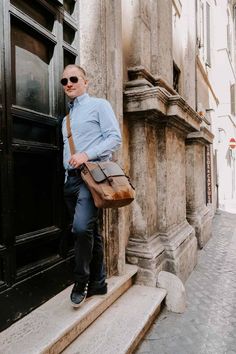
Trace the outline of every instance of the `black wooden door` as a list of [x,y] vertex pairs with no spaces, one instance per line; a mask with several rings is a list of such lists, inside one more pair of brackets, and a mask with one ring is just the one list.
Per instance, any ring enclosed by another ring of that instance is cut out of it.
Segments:
[[31,1],[21,0],[2,0],[0,4],[0,142],[0,161],[1,165],[0,184],[1,191],[0,202],[0,322],[0,329],[3,329],[68,285],[71,280],[71,265],[72,253],[64,260],[58,254],[58,243],[63,231],[64,217],[62,192],[63,174],[60,147],[60,119],[63,115],[65,105],[62,91],[58,83],[64,65],[76,61],[76,2],[72,0],[56,0],[52,1],[38,0]]

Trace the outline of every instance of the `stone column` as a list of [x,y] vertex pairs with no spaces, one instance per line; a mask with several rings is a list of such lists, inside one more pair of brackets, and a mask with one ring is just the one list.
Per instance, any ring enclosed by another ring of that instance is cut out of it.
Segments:
[[194,230],[189,224],[186,219],[186,185],[185,162],[185,146],[186,130],[180,124],[174,125],[165,123],[157,126],[158,136],[158,145],[157,156],[158,162],[157,175],[158,187],[157,191],[158,199],[158,212],[157,216],[158,220],[158,231],[166,252],[166,265],[165,269],[179,276],[182,281],[186,280],[196,264],[197,260],[197,244]]
[[186,195],[187,219],[194,228],[198,243],[199,248],[203,247],[211,237],[211,231],[213,214],[212,209],[212,205],[207,203],[206,178],[206,146],[212,143],[213,139],[213,134],[206,128],[201,128],[201,131],[197,133],[193,133],[189,134],[186,140],[186,175],[187,179],[186,188]]
[[155,126],[145,121],[145,115],[138,120],[131,116],[129,123],[129,128],[132,133],[130,137],[130,143],[131,167],[133,181],[136,188],[136,200],[131,204],[132,210],[132,215],[129,241],[127,249],[127,258],[128,262],[139,266],[138,282],[143,284],[155,286],[157,273],[164,268],[164,247],[158,234],[157,217],[158,208],[157,197],[157,179],[156,177],[157,163],[156,153],[157,149],[157,134]]
[[172,272],[179,276],[184,282],[195,266],[197,259],[197,241],[193,227],[186,221],[186,195],[185,140],[188,132],[200,130],[201,119],[191,107],[179,96],[172,96],[167,90],[160,87],[142,89],[130,89],[125,92],[126,100],[125,110],[130,129],[131,168],[137,193],[136,201],[132,204],[133,214],[133,219],[129,241],[127,248],[127,260],[139,266],[138,282],[154,285],[157,273],[162,269]]

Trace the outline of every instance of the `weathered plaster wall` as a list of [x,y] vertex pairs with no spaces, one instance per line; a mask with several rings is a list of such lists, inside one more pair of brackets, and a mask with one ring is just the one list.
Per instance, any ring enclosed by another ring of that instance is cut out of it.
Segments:
[[[194,143],[196,144],[186,145],[186,184],[187,198],[186,200],[188,208],[193,209],[201,208],[202,206],[206,204],[205,176],[206,173],[205,168],[205,146],[202,144]],[[195,185],[196,181],[199,181],[194,189],[192,185]]]
[[185,143],[183,133],[176,130],[171,127],[166,128],[167,140],[167,183],[168,187],[167,192],[167,222],[168,222],[167,226],[180,223],[181,221],[185,220],[186,216],[186,188],[185,171],[183,167],[185,166]]
[[123,37],[124,59],[125,68],[134,66],[143,65],[150,70],[150,59],[151,37],[151,29],[150,25],[151,17],[151,12],[152,0],[147,1],[145,0],[122,0],[123,28]]
[[158,77],[162,77],[168,84],[172,86],[173,82],[173,51],[172,28],[172,0],[159,0],[157,1],[153,1],[152,8],[152,12],[151,25],[152,23],[151,40],[152,45],[151,48],[151,71],[154,76]]
[[156,132],[155,128],[142,121],[138,121],[134,123],[129,124],[131,132],[130,137],[131,138],[130,145],[130,151],[132,158],[132,173],[135,183],[138,187],[137,196],[136,200],[132,203],[132,210],[131,235],[139,236],[145,239],[148,238],[157,231],[157,182],[156,178],[157,162],[156,156],[157,144]]
[[182,0],[181,3],[180,12],[176,11],[176,10],[173,6],[172,10],[173,32],[173,59],[180,70],[180,88],[179,92],[182,97],[186,100],[191,107],[195,109],[195,105],[196,93],[195,89],[196,85],[195,74],[196,41],[196,14],[195,1]]
[[[80,0],[79,25],[80,23],[80,56],[79,61],[81,65],[85,67],[88,73],[90,82],[89,89],[89,94],[107,98],[110,102],[117,116],[123,134],[123,81],[122,48],[121,1],[117,0],[105,0],[101,1],[93,0],[88,1],[84,0]],[[106,251],[108,271],[110,275],[117,271],[123,273],[125,262],[125,248],[129,233],[129,217],[130,209],[128,207],[117,210],[104,210],[102,219],[104,236],[106,241]],[[127,129],[124,129],[124,143],[121,150],[115,156],[123,167],[129,169],[129,163],[126,139]]]
[[102,1],[90,0],[89,2],[85,0],[80,0],[79,5],[79,14],[80,52],[80,56],[79,60],[81,65],[85,67],[88,73],[90,83],[89,86],[89,93],[101,97],[106,97],[107,93],[107,88],[106,81],[107,83],[106,45],[105,8]]

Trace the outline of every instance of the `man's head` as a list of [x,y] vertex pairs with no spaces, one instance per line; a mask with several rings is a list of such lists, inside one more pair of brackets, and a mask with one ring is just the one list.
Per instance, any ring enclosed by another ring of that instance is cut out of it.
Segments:
[[72,100],[77,97],[80,96],[86,92],[88,84],[88,81],[86,77],[86,73],[84,69],[81,67],[75,64],[71,64],[66,66],[63,72],[61,82],[63,86],[65,94],[66,94],[68,98]]

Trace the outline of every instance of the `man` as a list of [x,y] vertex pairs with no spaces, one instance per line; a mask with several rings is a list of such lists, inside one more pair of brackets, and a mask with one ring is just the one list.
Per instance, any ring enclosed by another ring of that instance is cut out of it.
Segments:
[[65,171],[65,177],[64,194],[71,220],[72,226],[72,230],[75,240],[75,262],[74,277],[75,283],[71,293],[71,302],[74,307],[79,307],[85,300],[87,296],[107,294],[107,285],[105,281],[105,277],[103,249],[103,243],[102,236],[98,234],[97,227],[98,210],[95,206],[91,194],[82,180],[79,167],[84,163],[88,161],[99,161],[111,159],[112,153],[121,145],[121,135],[118,123],[110,104],[107,100],[99,98],[91,97],[86,93],[88,84],[85,70],[81,67],[73,64],[65,67],[61,81],[65,93],[70,101],[69,105],[70,109],[70,122],[76,153],[71,156],[65,117],[62,124],[62,130],[64,146],[63,159]]

